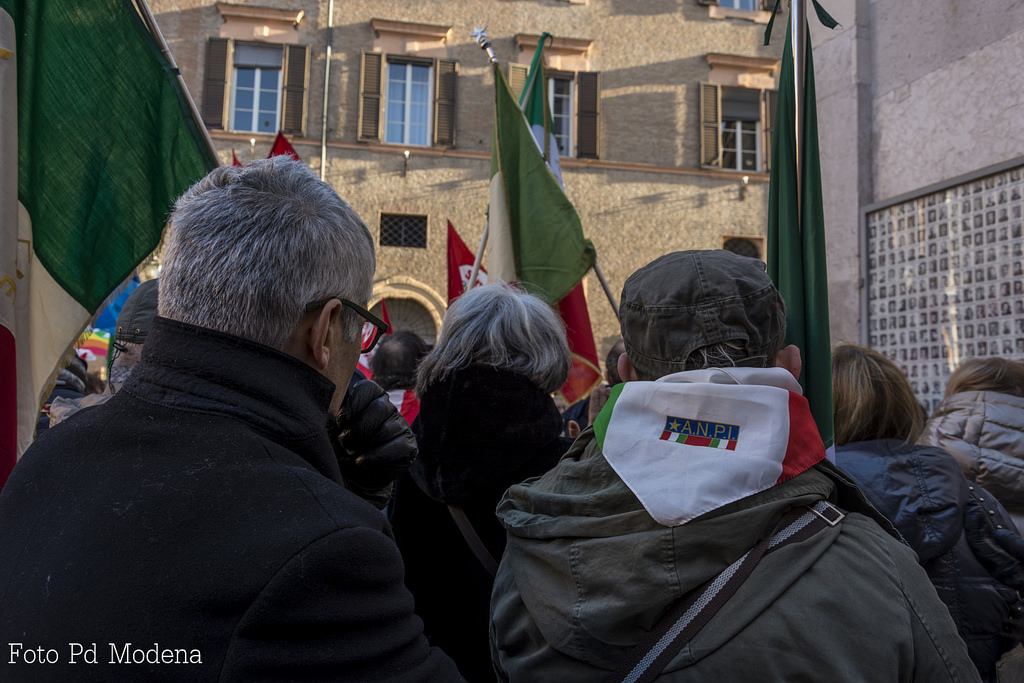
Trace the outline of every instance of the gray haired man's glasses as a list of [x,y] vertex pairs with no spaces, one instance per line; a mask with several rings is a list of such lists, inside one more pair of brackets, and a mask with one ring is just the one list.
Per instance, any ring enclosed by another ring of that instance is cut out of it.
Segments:
[[311,302],[305,305],[305,312],[311,312],[323,307],[331,300],[336,299],[345,306],[353,310],[365,319],[362,329],[361,338],[361,353],[367,353],[371,351],[383,335],[387,333],[389,327],[387,323],[375,316],[367,310],[351,301],[340,296],[333,296],[317,301]]

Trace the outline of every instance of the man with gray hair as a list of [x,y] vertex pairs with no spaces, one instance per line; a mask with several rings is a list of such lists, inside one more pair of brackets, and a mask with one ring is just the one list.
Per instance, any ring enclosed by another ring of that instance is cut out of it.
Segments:
[[380,388],[366,382],[345,393],[360,351],[368,351],[387,326],[365,311],[375,264],[372,237],[353,210],[303,165],[280,157],[241,167],[219,167],[177,200],[159,282],[159,311],[135,368],[119,392],[103,405],[83,410],[37,440],[17,465],[0,498],[0,641],[7,643],[0,668],[2,681],[136,680],[229,681],[294,680],[461,681],[451,660],[427,643],[403,579],[401,558],[382,513],[358,497],[385,488],[416,454],[410,431]]
[[972,681],[978,677],[950,617],[913,553],[845,475],[830,464],[798,383],[800,351],[785,344],[785,305],[760,261],[721,251],[688,251],[665,255],[631,275],[624,286],[619,314],[626,352],[617,360],[621,379],[594,423],[550,472],[509,489],[496,509],[509,538],[492,593],[491,639],[493,661],[502,680],[757,681]]

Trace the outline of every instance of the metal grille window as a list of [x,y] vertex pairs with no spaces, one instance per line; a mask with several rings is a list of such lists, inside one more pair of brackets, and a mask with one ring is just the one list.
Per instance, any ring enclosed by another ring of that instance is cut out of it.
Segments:
[[426,248],[427,244],[427,216],[392,214],[381,214],[380,225],[380,245],[405,247]]
[[760,249],[757,243],[750,239],[742,238],[729,238],[724,241],[723,249],[737,254],[743,256],[761,259]]
[[1021,264],[1024,257],[1024,167],[1018,167],[867,212],[868,333],[869,345],[895,361],[907,376],[917,396],[931,413],[940,401],[950,372],[965,358],[997,356],[1024,361],[1024,275]]

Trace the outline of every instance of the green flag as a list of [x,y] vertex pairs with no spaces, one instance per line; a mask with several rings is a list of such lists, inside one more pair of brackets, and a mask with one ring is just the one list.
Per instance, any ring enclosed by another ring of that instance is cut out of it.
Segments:
[[488,219],[490,246],[488,265],[489,277],[511,282],[518,281],[531,291],[553,305],[568,294],[594,264],[596,252],[591,242],[584,238],[579,217],[546,163],[528,124],[499,66],[494,64],[496,99]]
[[[813,72],[809,34],[806,42],[805,80],[802,93],[804,108],[804,125],[798,146],[796,136],[796,90],[790,34],[787,30],[781,69],[771,161],[767,239],[768,271],[787,305],[787,343],[797,345],[804,359],[800,380],[824,444],[829,448],[834,442],[831,377],[831,357],[824,221]],[[824,11],[815,3],[820,18]],[[766,44],[771,29],[769,25],[766,35]],[[797,165],[798,149],[801,161]]]
[[[0,185],[0,217],[4,258],[0,278],[9,278],[12,286],[0,309],[1,329],[13,340],[17,374],[18,449],[23,451],[31,437],[37,410],[60,361],[103,302],[157,246],[175,198],[218,163],[204,141],[175,74],[130,0],[0,0],[0,17],[11,29],[12,42],[0,47],[0,69],[4,69],[5,90],[0,105],[13,114],[2,118],[4,180]],[[15,376],[5,374],[0,392],[0,412],[8,411]]]

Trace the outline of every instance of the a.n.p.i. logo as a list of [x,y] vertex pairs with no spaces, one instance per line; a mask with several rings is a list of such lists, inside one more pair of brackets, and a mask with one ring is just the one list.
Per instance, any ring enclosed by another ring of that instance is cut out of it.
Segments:
[[668,416],[666,420],[666,424],[660,440],[666,440],[688,445],[729,450],[735,450],[740,430],[739,425],[734,425]]

